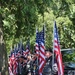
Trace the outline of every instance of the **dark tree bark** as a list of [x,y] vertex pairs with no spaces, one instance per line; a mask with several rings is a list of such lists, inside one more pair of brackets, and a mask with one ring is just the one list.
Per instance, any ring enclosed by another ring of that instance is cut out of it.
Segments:
[[0,13],[0,69],[1,75],[8,75],[8,64],[7,57],[7,53],[4,42],[3,35],[3,26],[2,19],[2,15]]

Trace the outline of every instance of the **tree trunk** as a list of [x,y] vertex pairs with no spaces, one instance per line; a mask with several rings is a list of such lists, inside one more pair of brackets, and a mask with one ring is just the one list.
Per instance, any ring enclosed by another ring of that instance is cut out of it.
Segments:
[[2,16],[0,13],[0,69],[1,75],[8,75],[8,64],[7,57],[7,53],[4,42],[3,35],[3,30],[1,29],[3,29]]

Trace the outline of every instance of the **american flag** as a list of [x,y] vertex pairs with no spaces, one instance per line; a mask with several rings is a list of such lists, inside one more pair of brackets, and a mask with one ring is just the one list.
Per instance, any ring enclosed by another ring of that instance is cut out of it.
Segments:
[[9,74],[11,75],[11,73],[15,75],[17,74],[17,62],[15,57],[15,53],[13,52],[14,53],[10,56],[9,61]]
[[17,69],[18,63],[16,58],[17,56],[17,49],[15,45],[13,51],[12,50],[9,58],[9,75],[13,75],[12,74],[16,75],[17,73]]
[[22,42],[21,41],[18,45],[17,43],[17,47],[15,46],[14,45],[14,49],[11,51],[8,64],[9,64],[9,75],[15,74],[13,75],[15,75],[19,73],[18,69],[19,63],[18,57],[22,55],[24,55],[25,52],[24,47]]
[[54,45],[53,43],[53,49],[55,54],[56,62],[57,60],[58,71],[58,75],[64,75],[63,67],[62,60],[62,55],[61,54],[59,41],[58,37],[58,33],[56,25],[56,23],[55,21],[54,28],[54,41],[53,39],[54,43],[53,41]]
[[13,74],[13,69],[12,58],[12,54],[14,52],[11,52],[11,54],[10,54],[8,63],[9,67],[9,75]]
[[43,30],[38,34],[40,34],[39,43],[39,75],[42,75],[42,71],[45,64],[45,44],[44,31],[44,27]]
[[25,55],[26,57],[29,53],[30,55],[30,39],[28,37],[28,40],[26,44],[26,48]]
[[16,75],[17,73],[17,69],[18,63],[16,57],[17,57],[17,53],[16,46],[14,48],[13,59],[13,74]]
[[39,56],[39,33],[37,29],[36,30],[36,40],[35,47],[36,55]]

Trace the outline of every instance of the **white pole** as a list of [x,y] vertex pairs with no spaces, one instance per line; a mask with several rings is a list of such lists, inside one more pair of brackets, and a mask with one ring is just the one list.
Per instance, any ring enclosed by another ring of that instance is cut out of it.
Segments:
[[54,58],[54,39],[55,29],[54,31],[55,27],[55,22],[54,20],[53,31],[53,50],[52,61],[52,68],[53,70]]

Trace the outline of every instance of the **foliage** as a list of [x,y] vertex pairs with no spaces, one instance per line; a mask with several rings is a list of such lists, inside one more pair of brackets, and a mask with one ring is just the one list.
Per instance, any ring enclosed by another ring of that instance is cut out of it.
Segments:
[[1,0],[1,4],[0,13],[2,14],[3,18],[3,23],[4,37],[6,44],[6,46],[9,52],[10,47],[9,49],[9,47],[19,42],[20,38],[23,40],[24,45],[25,45],[28,37],[30,37],[31,47],[32,51],[34,49],[35,39],[35,35],[36,27],[38,27],[39,31],[41,30],[43,25],[45,24],[46,29],[45,33],[46,31],[46,35],[45,38],[46,36],[45,40],[46,38],[45,44],[46,42],[46,47],[52,47],[53,45],[53,28],[54,20],[56,20],[58,28],[59,36],[60,40],[61,48],[74,48],[75,40],[75,35],[74,37],[75,31],[75,24],[74,26],[75,22],[75,9],[74,11],[75,7],[75,1],[73,0],[64,0],[66,1],[60,0],[8,0],[10,1]]

